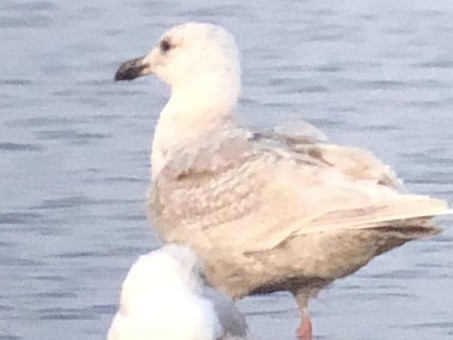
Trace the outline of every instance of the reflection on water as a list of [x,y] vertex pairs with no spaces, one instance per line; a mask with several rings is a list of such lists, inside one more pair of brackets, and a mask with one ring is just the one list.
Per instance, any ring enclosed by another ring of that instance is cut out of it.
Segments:
[[[287,120],[304,118],[326,131],[335,141],[367,147],[396,168],[410,190],[433,195],[453,201],[453,156],[451,119],[453,76],[452,47],[453,29],[453,5],[448,2],[401,1],[397,2],[349,1],[326,2],[281,0],[277,2],[201,1],[170,2],[113,0],[106,3],[17,0],[4,0],[0,5],[0,36],[2,41],[0,71],[0,194],[1,257],[0,296],[0,339],[96,339],[103,338],[116,306],[121,281],[136,256],[159,245],[148,226],[143,209],[149,172],[149,145],[156,117],[167,96],[167,89],[155,80],[143,79],[127,84],[113,84],[112,77],[120,61],[145,53],[167,26],[189,20],[203,20],[221,24],[236,34],[243,54],[244,87],[241,105],[243,122],[257,127]],[[318,339],[449,339],[453,337],[453,271],[453,233],[449,228],[442,234],[427,241],[410,244],[379,258],[357,274],[338,282],[311,304]],[[298,319],[294,301],[285,293],[246,299],[240,302],[258,339],[291,339]],[[453,220],[449,217],[443,219],[446,226]]]

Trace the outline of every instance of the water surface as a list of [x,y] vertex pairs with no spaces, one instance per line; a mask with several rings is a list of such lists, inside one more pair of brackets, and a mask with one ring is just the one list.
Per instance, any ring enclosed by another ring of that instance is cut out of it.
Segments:
[[[291,119],[306,119],[325,131],[334,141],[366,147],[394,167],[410,190],[453,201],[453,118],[453,4],[449,1],[325,1],[176,1],[112,0],[107,2],[2,0],[0,7],[0,179],[1,270],[0,283],[0,340],[33,339],[103,339],[117,305],[120,284],[128,268],[137,256],[159,245],[145,217],[144,206],[149,170],[149,146],[156,118],[169,93],[165,86],[150,78],[115,85],[112,79],[119,62],[145,53],[168,26],[190,20],[208,21],[225,26],[236,35],[243,55],[244,83],[241,106],[241,120],[248,125],[263,126]],[[442,234],[427,241],[412,243],[378,258],[358,273],[336,283],[310,304],[318,339],[452,339],[453,335],[453,230],[449,228]],[[291,339],[298,321],[297,310],[291,297],[283,293],[243,300],[240,305],[258,339]],[[451,216],[440,220],[447,226],[453,223]]]

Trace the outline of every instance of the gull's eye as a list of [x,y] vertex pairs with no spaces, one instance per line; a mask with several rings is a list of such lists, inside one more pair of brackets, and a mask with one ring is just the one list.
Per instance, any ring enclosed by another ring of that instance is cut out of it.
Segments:
[[160,50],[165,53],[165,52],[169,51],[172,47],[171,43],[166,39],[163,39],[160,43]]

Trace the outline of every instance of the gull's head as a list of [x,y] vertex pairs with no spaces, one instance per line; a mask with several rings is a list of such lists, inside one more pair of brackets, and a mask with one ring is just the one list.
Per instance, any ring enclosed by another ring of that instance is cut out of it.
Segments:
[[155,47],[145,56],[124,62],[119,68],[115,75],[115,80],[130,80],[143,76],[154,74],[171,86],[171,97],[162,111],[155,132],[152,150],[152,175],[154,179],[165,164],[166,159],[171,150],[219,127],[224,128],[227,124],[234,123],[234,114],[240,91],[240,74],[239,53],[233,36],[223,28],[212,24],[192,22],[176,26],[168,30],[158,41]]
[[122,285],[121,301],[121,305],[125,308],[131,309],[135,306],[140,306],[152,299],[169,294],[189,292],[196,293],[200,291],[201,287],[201,277],[200,279],[201,266],[195,253],[189,248],[177,245],[166,245],[159,249],[142,256],[134,263]]
[[127,61],[122,64],[115,75],[115,80],[131,80],[143,76],[154,74],[171,86],[173,91],[180,88],[185,89],[204,80],[209,87],[215,79],[221,78],[234,87],[236,97],[239,91],[240,83],[239,53],[233,36],[223,28],[212,24],[192,22],[176,26],[167,31],[159,40],[156,46],[145,56]]

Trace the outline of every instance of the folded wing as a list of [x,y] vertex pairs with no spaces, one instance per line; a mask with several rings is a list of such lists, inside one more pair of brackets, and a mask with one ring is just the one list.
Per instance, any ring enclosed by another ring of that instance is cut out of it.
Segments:
[[273,248],[290,238],[298,235],[342,230],[387,227],[398,227],[399,232],[406,227],[412,232],[418,227],[420,233],[432,234],[438,230],[428,222],[430,217],[449,212],[445,202],[425,196],[402,194],[397,191],[398,182],[389,168],[367,153],[359,149],[312,142],[298,142],[294,138],[286,140],[280,136],[264,135],[254,135],[242,130],[216,132],[192,145],[187,145],[176,151],[153,185],[152,200],[152,211],[157,229],[166,242],[175,242],[189,232],[191,242],[203,243],[207,248],[211,244],[217,244],[246,252],[260,251]]

